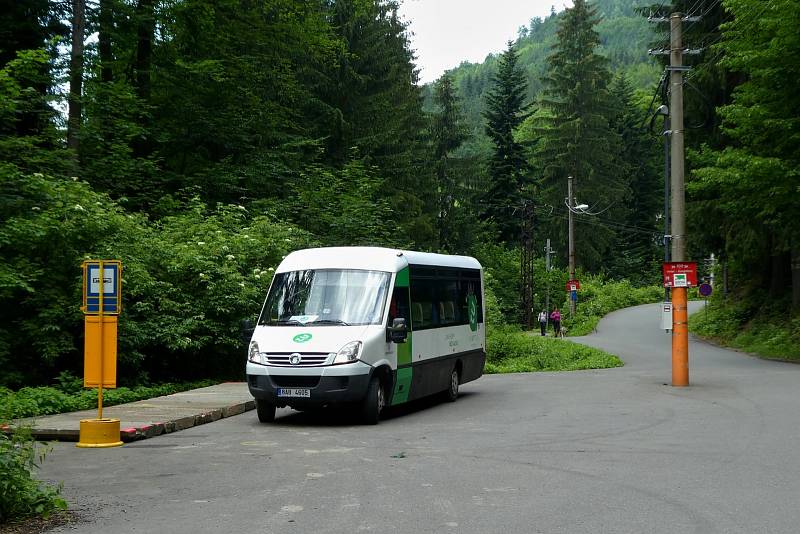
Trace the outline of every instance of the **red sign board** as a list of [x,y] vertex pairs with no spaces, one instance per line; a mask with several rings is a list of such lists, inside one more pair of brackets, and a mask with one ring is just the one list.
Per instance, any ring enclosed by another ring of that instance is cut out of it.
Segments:
[[580,290],[581,288],[579,280],[569,280],[566,284],[566,288],[565,286],[566,291],[573,291]]
[[662,267],[664,287],[697,287],[697,266],[696,262],[664,262]]

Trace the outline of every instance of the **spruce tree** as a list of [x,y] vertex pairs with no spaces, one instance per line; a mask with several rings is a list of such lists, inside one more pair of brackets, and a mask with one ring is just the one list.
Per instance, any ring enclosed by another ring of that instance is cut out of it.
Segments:
[[453,152],[460,147],[467,137],[464,127],[458,98],[452,80],[448,75],[444,75],[436,84],[434,90],[434,102],[439,110],[432,116],[431,135],[433,144],[434,162],[437,184],[437,202],[438,212],[437,225],[439,248],[451,252],[456,248],[458,225],[456,211],[464,207],[464,188],[456,172],[457,161],[453,162]]
[[652,237],[663,233],[663,221],[657,219],[657,214],[663,213],[663,156],[661,139],[655,138],[641,127],[641,110],[635,106],[633,88],[624,73],[615,77],[610,90],[616,109],[610,125],[619,136],[625,149],[618,157],[622,175],[629,177],[631,195],[624,223],[627,229],[619,231],[612,260],[607,265],[611,276],[646,282],[656,282],[658,275],[657,265],[663,258],[663,250]]
[[484,117],[486,121],[486,132],[495,147],[489,163],[489,186],[484,198],[483,218],[494,224],[502,241],[515,241],[519,235],[519,222],[515,220],[514,211],[519,203],[519,197],[528,168],[522,145],[515,140],[515,131],[526,118],[526,108],[525,99],[527,88],[526,76],[518,64],[518,56],[513,42],[509,41],[507,50],[500,57],[497,72],[492,80],[493,86],[487,95]]
[[398,16],[398,2],[388,0],[333,0],[327,3],[328,18],[339,43],[336,60],[322,69],[322,81],[317,89],[321,107],[321,115],[318,125],[320,136],[325,138],[327,162],[339,166],[356,157],[377,168],[384,181],[383,193],[390,199],[396,218],[395,222],[410,238],[410,245],[422,248],[433,248],[435,240],[436,202],[432,191],[435,187],[433,174],[430,170],[428,148],[422,135],[425,131],[425,117],[422,111],[422,97],[405,24]]
[[[604,211],[604,218],[617,220],[623,216],[629,189],[618,162],[621,146],[619,137],[609,123],[614,111],[613,100],[608,89],[611,76],[606,59],[595,52],[600,43],[598,34],[593,27],[597,24],[596,9],[588,7],[585,0],[575,0],[573,8],[566,9],[561,19],[553,52],[549,57],[543,92],[540,102],[544,112],[536,151],[537,161],[541,166],[542,184],[548,202],[562,213],[567,209],[562,205],[567,194],[568,177],[573,176],[574,196],[581,202]],[[591,229],[592,239],[576,239],[577,257],[585,267],[599,268],[614,242],[615,231],[601,224],[601,219],[593,219]]]

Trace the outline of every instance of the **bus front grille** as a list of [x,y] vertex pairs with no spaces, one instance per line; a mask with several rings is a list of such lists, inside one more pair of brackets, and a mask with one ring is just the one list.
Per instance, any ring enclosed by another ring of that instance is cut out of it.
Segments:
[[[324,365],[329,356],[329,353],[267,353],[267,364],[275,366],[300,367],[307,367]],[[300,359],[298,363],[292,363],[292,354],[299,354]]]

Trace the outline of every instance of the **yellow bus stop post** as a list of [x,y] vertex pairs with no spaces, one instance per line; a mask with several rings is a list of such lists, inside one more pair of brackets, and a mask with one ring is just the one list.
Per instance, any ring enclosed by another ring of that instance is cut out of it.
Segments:
[[[103,387],[105,383],[104,354],[105,345],[104,340],[104,307],[105,275],[103,259],[98,261],[99,272],[98,307],[99,350],[98,352],[99,360],[98,397],[98,419],[88,419],[80,421],[79,441],[75,446],[83,448],[103,448],[120,446],[124,443],[120,439],[120,421],[116,419],[103,419],[102,409],[103,405]],[[118,275],[121,283],[121,265],[118,265]],[[119,297],[118,295],[117,311],[119,311]],[[87,283],[91,284],[91,274]],[[121,292],[121,287],[117,287],[117,292]],[[84,336],[88,335],[87,328]],[[84,269],[89,272],[88,267]]]

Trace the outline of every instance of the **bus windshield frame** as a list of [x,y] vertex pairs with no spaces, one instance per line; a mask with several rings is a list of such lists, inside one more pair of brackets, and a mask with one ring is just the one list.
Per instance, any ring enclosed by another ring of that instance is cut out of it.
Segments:
[[272,283],[258,324],[266,326],[357,326],[382,324],[392,273],[383,271],[352,269],[307,269],[277,273]]

